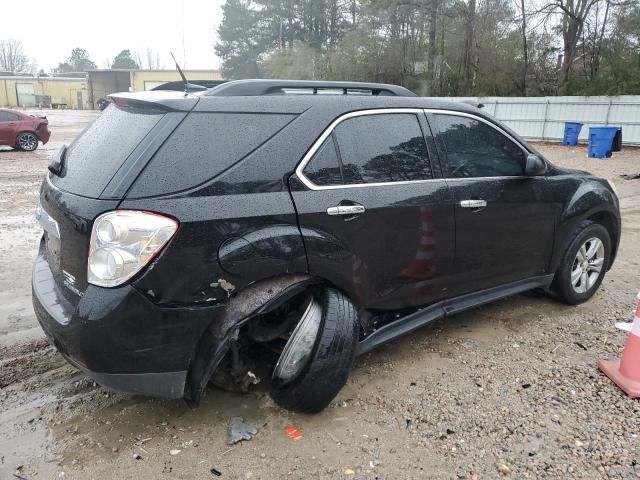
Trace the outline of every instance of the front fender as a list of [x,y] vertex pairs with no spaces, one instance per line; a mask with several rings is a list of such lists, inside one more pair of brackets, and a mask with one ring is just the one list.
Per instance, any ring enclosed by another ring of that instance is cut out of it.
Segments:
[[612,245],[612,257],[610,265],[615,257],[620,239],[621,222],[619,210],[619,201],[605,180],[596,178],[586,178],[581,180],[574,192],[563,205],[559,217],[556,240],[552,262],[552,272],[557,269],[569,244],[573,238],[573,233],[585,220],[592,219],[607,222],[606,227],[610,230]]

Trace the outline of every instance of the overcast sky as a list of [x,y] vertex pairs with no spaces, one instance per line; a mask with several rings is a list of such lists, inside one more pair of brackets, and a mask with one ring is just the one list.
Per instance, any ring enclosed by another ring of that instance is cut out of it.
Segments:
[[[108,68],[113,57],[123,49],[138,51],[145,59],[147,47],[158,51],[164,68],[174,68],[168,52],[172,50],[183,68],[198,69],[214,69],[219,67],[219,60],[214,52],[213,46],[217,40],[216,30],[222,19],[221,6],[225,0],[177,0],[165,2],[145,0],[111,0],[98,2],[91,0],[2,0],[2,17],[0,25],[0,39],[14,38],[22,41],[26,53],[37,63],[38,67],[48,71],[66,59],[74,47],[85,48],[99,68]],[[186,57],[183,59],[183,32]]]

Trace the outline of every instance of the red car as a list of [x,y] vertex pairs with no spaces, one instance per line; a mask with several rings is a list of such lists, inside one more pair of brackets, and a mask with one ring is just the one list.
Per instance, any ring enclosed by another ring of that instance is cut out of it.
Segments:
[[36,150],[40,140],[44,145],[49,141],[50,133],[46,116],[41,116],[26,114],[22,112],[14,110],[0,108],[0,145],[8,145],[20,150],[31,151]]

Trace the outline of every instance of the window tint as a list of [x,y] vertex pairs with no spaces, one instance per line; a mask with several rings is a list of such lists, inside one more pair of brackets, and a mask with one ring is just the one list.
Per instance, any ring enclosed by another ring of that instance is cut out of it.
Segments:
[[140,142],[153,128],[165,113],[157,110],[143,110],[130,108],[124,109],[112,104],[69,146],[64,163],[64,169],[61,176],[52,176],[52,182],[58,187],[69,192],[84,196],[97,198],[123,163]]
[[305,176],[315,184],[320,186],[333,185],[338,185],[343,184],[342,175],[340,168],[340,164],[336,150],[333,135],[330,135],[325,141],[315,154],[311,161],[307,165],[304,170]]
[[343,166],[345,184],[355,184],[420,180],[432,178],[425,141],[416,114],[375,114],[354,117],[341,122],[334,130]]
[[505,176],[517,176],[524,175],[526,156],[523,150],[511,140],[494,128],[478,120],[466,117],[451,115],[436,114],[437,123],[446,147],[449,177],[458,178]]
[[0,122],[12,121],[16,121],[21,120],[19,116],[9,112],[4,111],[0,111]]
[[130,199],[171,193],[195,187],[211,179],[243,158],[269,139],[293,119],[293,115],[279,114],[230,113],[190,113],[158,151],[137,180],[129,194]]

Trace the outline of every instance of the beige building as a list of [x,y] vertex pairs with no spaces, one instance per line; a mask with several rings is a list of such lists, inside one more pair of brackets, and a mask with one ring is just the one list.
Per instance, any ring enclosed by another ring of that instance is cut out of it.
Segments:
[[83,78],[43,77],[0,76],[0,106],[7,107],[34,107],[41,106],[45,108],[50,106],[63,108],[82,109],[90,108],[89,103],[89,93],[87,89],[87,80]]
[[[0,76],[0,106],[7,107],[28,107],[84,109],[91,109],[96,108],[97,99],[116,92],[149,90],[166,82],[182,80],[176,70],[119,70],[105,69],[88,71],[86,78],[57,77],[40,77]],[[188,80],[223,80],[218,70],[188,70],[184,72]]]
[[[90,93],[89,102],[95,105],[98,99],[115,92],[132,91],[141,91],[150,90],[164,83],[181,80],[179,73],[175,69],[171,70],[132,70],[110,69],[100,69],[88,71],[88,88]],[[184,73],[188,80],[223,80],[218,70],[185,70]]]
[[[132,91],[140,91],[149,90],[166,82],[182,80],[176,69],[171,70],[143,70],[131,71],[131,81],[130,82]],[[218,70],[185,70],[184,73],[188,80],[223,80]]]

